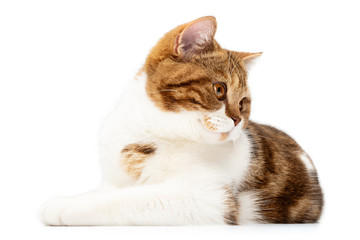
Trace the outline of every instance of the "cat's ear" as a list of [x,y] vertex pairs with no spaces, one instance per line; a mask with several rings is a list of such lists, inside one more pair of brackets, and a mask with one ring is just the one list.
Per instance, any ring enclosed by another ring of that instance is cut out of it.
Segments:
[[258,57],[262,55],[262,52],[253,53],[249,52],[237,52],[235,53],[238,59],[242,61],[247,68],[251,66]]
[[175,54],[184,60],[189,60],[194,54],[198,54],[214,49],[214,37],[216,30],[217,25],[215,17],[208,16],[210,17],[205,17],[197,19],[185,25],[185,28],[181,32],[181,33],[176,36],[175,41],[174,48],[173,50]]

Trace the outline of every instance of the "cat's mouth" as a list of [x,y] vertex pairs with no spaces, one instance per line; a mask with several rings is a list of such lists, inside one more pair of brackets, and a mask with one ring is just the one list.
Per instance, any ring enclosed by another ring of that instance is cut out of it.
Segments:
[[[221,133],[223,134],[231,132],[234,128],[235,127],[230,125],[228,121],[225,121],[228,119],[221,117],[204,117],[203,119],[203,123],[206,129],[210,131],[211,132],[217,133]],[[229,122],[232,123],[232,121]]]
[[216,137],[217,141],[223,142],[230,139],[232,134],[232,133],[236,127],[235,125],[234,127],[233,121],[225,117],[204,116],[202,120],[203,125],[207,131],[208,131]]

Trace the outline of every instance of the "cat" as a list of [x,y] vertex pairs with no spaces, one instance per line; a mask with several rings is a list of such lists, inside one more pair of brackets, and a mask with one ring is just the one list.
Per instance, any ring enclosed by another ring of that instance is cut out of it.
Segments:
[[69,197],[57,197],[49,200],[39,209],[39,219],[46,225],[80,226],[129,225],[191,225],[228,224],[233,225],[259,223],[314,223],[318,221],[322,213],[323,197],[315,167],[311,159],[293,139],[281,131],[269,126],[258,124],[249,120],[251,101],[247,79],[247,68],[261,53],[238,52],[222,49],[214,38],[217,27],[216,18],[207,16],[179,26],[164,35],[150,52],[143,66],[133,81],[129,84],[121,101],[105,122],[101,136],[100,154],[103,176],[99,189],[81,195]]

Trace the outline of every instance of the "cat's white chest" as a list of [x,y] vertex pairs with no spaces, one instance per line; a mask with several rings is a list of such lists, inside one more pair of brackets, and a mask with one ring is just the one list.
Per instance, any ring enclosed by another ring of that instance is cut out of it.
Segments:
[[182,178],[186,181],[191,182],[203,181],[216,182],[219,184],[225,184],[240,183],[244,177],[250,164],[249,146],[246,135],[237,142],[229,142],[219,145],[213,145],[189,143],[178,144],[170,142],[166,143],[162,142],[162,145],[159,146],[158,153],[148,160],[143,170],[141,177],[138,181],[152,183],[164,181],[173,178]]

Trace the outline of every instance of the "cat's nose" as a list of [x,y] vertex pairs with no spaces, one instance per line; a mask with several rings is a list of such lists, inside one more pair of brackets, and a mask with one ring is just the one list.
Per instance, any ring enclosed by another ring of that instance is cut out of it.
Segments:
[[234,122],[234,125],[237,126],[241,121],[242,120],[238,117],[231,117]]

